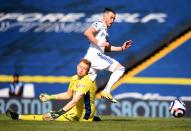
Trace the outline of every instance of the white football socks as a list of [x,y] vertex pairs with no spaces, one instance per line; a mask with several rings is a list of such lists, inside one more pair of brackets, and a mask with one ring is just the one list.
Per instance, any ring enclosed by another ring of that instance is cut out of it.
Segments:
[[123,74],[125,72],[125,68],[122,66],[120,67],[119,67],[112,73],[108,82],[104,90],[105,91],[110,93],[112,87],[119,79]]

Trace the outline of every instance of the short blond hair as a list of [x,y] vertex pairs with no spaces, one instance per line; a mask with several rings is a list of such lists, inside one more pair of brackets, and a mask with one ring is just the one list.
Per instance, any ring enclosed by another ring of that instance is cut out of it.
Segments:
[[87,64],[90,68],[91,66],[91,62],[87,59],[83,58],[79,61],[84,63]]

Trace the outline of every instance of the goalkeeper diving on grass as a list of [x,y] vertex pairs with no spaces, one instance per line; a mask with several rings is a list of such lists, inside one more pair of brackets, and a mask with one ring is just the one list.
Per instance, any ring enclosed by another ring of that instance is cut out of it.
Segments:
[[59,121],[98,121],[101,119],[98,117],[94,116],[95,114],[95,105],[94,103],[95,99],[95,95],[96,89],[95,85],[91,80],[88,74],[91,64],[89,60],[85,59],[81,59],[78,65],[77,66],[77,74],[73,76],[70,82],[69,87],[67,91],[63,93],[51,95],[45,94],[40,94],[39,99],[43,102],[45,102],[51,100],[66,100],[71,99],[64,107],[57,111],[51,111],[42,115],[37,115],[19,114],[12,110],[13,109],[8,109],[5,114],[13,119],[20,120],[44,120],[48,121],[52,120]]

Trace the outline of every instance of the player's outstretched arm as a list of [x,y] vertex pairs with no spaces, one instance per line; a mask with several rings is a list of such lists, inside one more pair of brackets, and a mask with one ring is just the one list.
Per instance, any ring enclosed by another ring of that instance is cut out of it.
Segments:
[[74,93],[70,90],[68,90],[68,91],[63,93],[57,94],[56,95],[56,100],[66,100],[72,98],[73,94]]
[[49,95],[45,93],[40,94],[39,99],[42,101],[40,102],[45,102],[51,100],[66,100],[71,98],[73,93],[71,90],[69,90],[66,92],[52,95]]
[[109,52],[116,51],[123,51],[129,48],[132,44],[132,40],[128,40],[124,42],[122,46],[113,46],[107,47],[105,51]]

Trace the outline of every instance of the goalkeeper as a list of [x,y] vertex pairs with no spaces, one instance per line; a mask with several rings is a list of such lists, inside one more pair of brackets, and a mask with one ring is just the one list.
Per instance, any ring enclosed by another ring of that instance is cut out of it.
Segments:
[[81,59],[79,64],[77,66],[77,75],[74,75],[71,80],[69,86],[68,91],[63,93],[52,95],[44,94],[40,94],[39,99],[43,102],[51,100],[66,100],[72,98],[64,107],[57,111],[51,111],[43,115],[30,115],[24,114],[26,115],[21,115],[15,112],[11,109],[7,109],[6,115],[12,118],[12,119],[27,120],[45,120],[50,121],[48,120],[65,121],[99,121],[100,119],[99,117],[95,117],[95,104],[94,104],[96,88],[94,84],[91,80],[88,74],[91,64],[87,59]]

